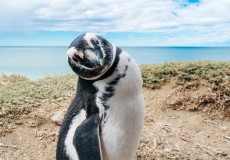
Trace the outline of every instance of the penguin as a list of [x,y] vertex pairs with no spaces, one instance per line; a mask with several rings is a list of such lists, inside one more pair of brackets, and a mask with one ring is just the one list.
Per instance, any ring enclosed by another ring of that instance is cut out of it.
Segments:
[[57,145],[56,156],[56,160],[131,160],[135,158],[137,148],[140,141],[142,129],[144,124],[144,100],[142,90],[142,79],[139,67],[135,61],[128,53],[117,47],[101,36],[93,33],[86,33],[76,38],[70,45],[67,51],[68,62],[73,71],[78,75],[76,94],[71,103],[68,109],[60,128]]

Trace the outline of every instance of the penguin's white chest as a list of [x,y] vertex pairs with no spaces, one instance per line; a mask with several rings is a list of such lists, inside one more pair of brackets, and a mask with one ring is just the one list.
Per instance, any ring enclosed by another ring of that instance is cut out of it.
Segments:
[[[129,56],[121,57],[120,67],[118,64],[117,70],[110,78],[103,82],[97,82],[95,85],[99,91],[97,97],[97,104],[101,113],[106,113],[101,125],[101,142],[102,148],[103,160],[132,160],[135,156],[135,155],[140,139],[144,121],[144,100],[142,92],[142,81],[140,72],[138,67],[132,59],[130,60]],[[125,76],[119,79],[118,83],[114,87],[114,94],[110,97],[106,103],[109,107],[106,111],[102,105],[104,103],[100,101],[102,96],[106,94],[106,85],[102,84],[108,84],[120,74],[122,75],[122,72],[125,72]],[[129,65],[122,65],[123,62]]]
[[142,93],[138,95],[128,96],[122,98],[118,96],[110,99],[110,104],[111,102],[111,107],[108,111],[107,116],[107,120],[104,125],[102,129],[101,137],[102,141],[102,150],[104,151],[103,156],[104,156],[104,160],[108,159],[109,160],[132,160],[135,156],[136,151],[141,135],[141,131],[143,126],[144,110],[143,111],[144,105]]

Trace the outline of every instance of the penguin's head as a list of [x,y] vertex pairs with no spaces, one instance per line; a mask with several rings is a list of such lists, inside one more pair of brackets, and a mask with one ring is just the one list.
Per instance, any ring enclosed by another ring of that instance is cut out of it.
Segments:
[[92,33],[88,33],[81,35],[74,40],[70,45],[67,51],[68,62],[73,71],[77,74],[82,78],[88,80],[94,80],[99,78],[106,73],[106,72],[111,66],[114,60],[115,55],[113,49],[114,48],[112,44],[102,37]]

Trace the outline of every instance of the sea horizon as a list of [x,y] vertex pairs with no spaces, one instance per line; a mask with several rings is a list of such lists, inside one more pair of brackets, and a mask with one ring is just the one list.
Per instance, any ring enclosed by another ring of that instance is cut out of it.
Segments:
[[[0,74],[17,74],[24,75],[31,79],[39,79],[45,76],[48,76],[73,73],[68,64],[66,56],[66,51],[69,46],[0,46]],[[225,61],[230,61],[230,47],[226,46],[162,46],[121,46],[120,48],[127,52],[135,59],[138,64],[157,64],[174,61],[187,61],[202,60]]]

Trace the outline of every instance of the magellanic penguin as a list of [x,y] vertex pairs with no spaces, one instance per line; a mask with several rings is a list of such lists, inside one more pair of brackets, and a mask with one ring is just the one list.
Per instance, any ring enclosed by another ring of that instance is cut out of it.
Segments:
[[142,80],[140,71],[138,65],[131,56],[102,37],[92,33],[87,33],[78,37],[72,42],[67,51],[68,62],[73,71],[78,75],[77,92],[66,114],[61,126],[57,145],[56,156],[56,160],[133,160],[139,143],[144,122],[144,101],[142,91]]

